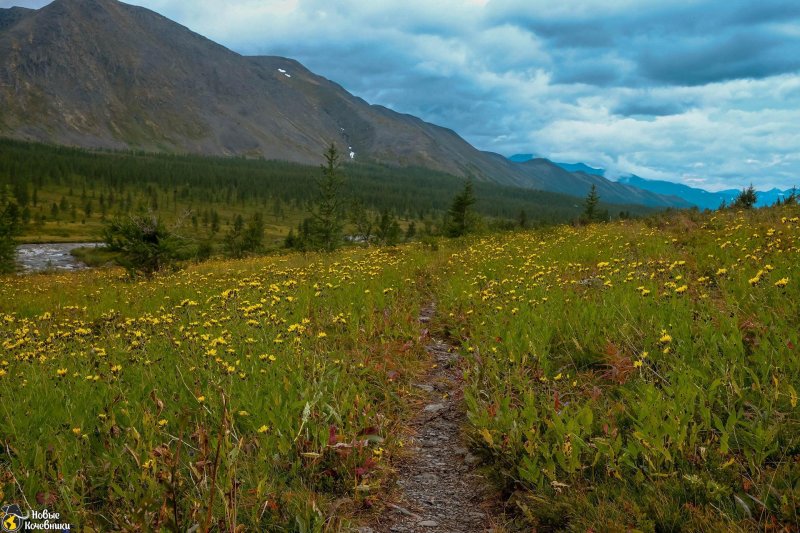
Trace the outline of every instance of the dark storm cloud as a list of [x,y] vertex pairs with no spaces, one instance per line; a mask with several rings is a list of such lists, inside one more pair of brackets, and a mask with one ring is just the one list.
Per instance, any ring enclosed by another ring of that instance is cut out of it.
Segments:
[[760,78],[796,71],[800,68],[800,34],[785,26],[800,25],[800,3],[770,0],[755,4],[750,1],[680,3],[642,3],[629,9],[614,9],[614,2],[610,2],[605,9],[594,9],[587,12],[577,11],[571,16],[565,13],[554,16],[547,11],[533,10],[521,13],[501,4],[494,12],[496,22],[512,22],[545,39],[552,54],[559,58],[560,70],[557,79],[589,83],[595,78],[604,87],[613,76],[580,76],[585,69],[580,60],[588,53],[601,55],[610,53],[634,63],[638,77],[625,76],[625,83],[643,85],[665,83],[676,85],[694,85],[741,78]]
[[790,40],[764,32],[748,32],[739,30],[734,34],[720,38],[689,39],[668,49],[653,47],[643,50],[638,59],[641,72],[651,80],[672,84],[701,85],[714,82],[745,78],[762,78],[796,71],[800,66],[800,41]]

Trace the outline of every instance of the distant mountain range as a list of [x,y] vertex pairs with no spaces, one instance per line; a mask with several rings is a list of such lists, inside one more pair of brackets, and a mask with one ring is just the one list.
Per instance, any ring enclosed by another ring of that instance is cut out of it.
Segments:
[[[683,184],[660,180],[650,180],[634,175],[628,175],[617,178],[616,183],[628,185],[639,189],[668,197],[677,197],[694,206],[704,209],[718,209],[723,203],[730,204],[737,198],[741,191],[740,189],[731,189],[713,192]],[[790,194],[791,190],[782,190],[775,188],[769,190],[757,192],[757,203],[758,207],[773,205],[778,199],[782,199]],[[605,170],[589,166],[583,163],[554,163],[566,171],[594,176],[605,177]],[[510,157],[511,161],[520,162],[531,161],[535,157],[531,154],[517,154]]]
[[317,75],[292,59],[270,56],[246,57],[231,51],[151,11],[112,0],[56,0],[41,9],[0,9],[0,136],[81,147],[215,155],[234,155],[317,164],[326,146],[335,142],[347,161],[364,161],[399,166],[423,167],[481,181],[568,194],[583,198],[594,183],[608,203],[684,207],[690,204],[679,198],[612,181],[591,172],[572,172],[542,158],[513,162],[501,155],[477,150],[452,131],[359,99],[335,83]]
[[[729,206],[741,193],[741,189],[731,189],[713,192],[676,183],[657,180],[649,180],[632,175],[619,178],[618,183],[623,183],[656,193],[661,194],[678,196],[698,207],[708,209],[717,209],[723,202]],[[778,199],[782,199],[790,194],[791,190],[782,190],[775,188],[765,191],[758,191],[756,205],[760,207],[773,205]]]

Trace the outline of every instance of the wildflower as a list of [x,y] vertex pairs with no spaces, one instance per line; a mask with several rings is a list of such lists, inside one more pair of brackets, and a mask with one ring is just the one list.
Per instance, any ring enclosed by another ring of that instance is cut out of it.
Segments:
[[639,368],[642,367],[643,364],[641,360],[638,360],[634,362],[633,365],[635,368]]
[[67,373],[67,369],[65,368],[61,368],[63,369],[57,369],[57,373],[56,371],[58,377],[64,377]]
[[783,288],[784,286],[785,288],[789,281],[789,279],[787,278],[783,278],[779,280],[773,284],[777,287]]
[[162,419],[157,422],[158,426],[162,428],[166,426],[168,423],[169,422],[165,419]]
[[717,270],[716,275],[717,276],[723,276],[727,274],[728,270],[725,268],[721,268]]
[[240,417],[248,417],[249,415],[249,413],[248,412],[244,410],[241,410],[237,412]]
[[80,436],[82,431],[83,430],[79,427],[76,427],[72,428],[72,433],[76,436]]
[[258,428],[257,432],[260,434],[266,433],[268,430],[269,429],[267,425],[263,425],[259,428]]
[[119,373],[122,369],[122,366],[118,364],[111,367],[111,372],[117,374],[115,373]]
[[685,293],[687,291],[688,287],[687,285],[683,285],[681,286],[676,288],[675,291],[676,293],[681,294]]
[[323,338],[327,337],[327,334],[324,332],[319,332],[317,336],[319,338]]
[[751,286],[754,286],[758,284],[761,280],[761,278],[765,272],[763,271],[765,270],[759,270],[755,277],[752,278],[748,280]]
[[200,395],[202,396],[197,396],[196,399],[201,404],[205,402],[206,398],[204,395]]
[[659,342],[662,344],[668,344],[672,342],[673,338],[668,334],[666,330],[662,330],[661,335]]

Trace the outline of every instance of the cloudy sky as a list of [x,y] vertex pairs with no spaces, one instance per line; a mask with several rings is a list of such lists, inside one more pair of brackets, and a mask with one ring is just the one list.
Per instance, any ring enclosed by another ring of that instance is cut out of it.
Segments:
[[[290,56],[367,100],[454,129],[478,148],[506,154],[531,153],[564,162],[581,162],[609,169],[612,174],[635,173],[651,179],[667,179],[712,189],[739,187],[751,182],[760,188],[800,186],[800,0],[224,0],[130,0],[135,4],[148,7],[240,53]],[[0,0],[0,6],[40,7],[48,1]]]

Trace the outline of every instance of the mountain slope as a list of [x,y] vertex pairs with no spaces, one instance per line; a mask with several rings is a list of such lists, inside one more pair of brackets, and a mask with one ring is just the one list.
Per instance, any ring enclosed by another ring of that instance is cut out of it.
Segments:
[[[348,158],[405,166],[420,166],[478,180],[584,196],[589,189],[585,179],[557,173],[547,164],[516,164],[499,155],[476,150],[454,132],[358,99],[335,83],[314,74],[294,60],[278,57],[245,57],[231,51],[151,11],[112,0],[56,0],[40,10],[0,9],[0,136],[93,148],[128,149],[220,155],[239,155],[317,164],[324,147],[334,141]],[[652,193],[641,194],[598,177],[609,201],[660,206],[676,205],[675,200]]]

